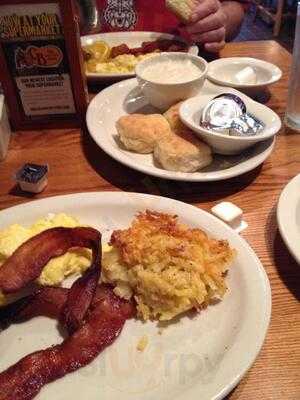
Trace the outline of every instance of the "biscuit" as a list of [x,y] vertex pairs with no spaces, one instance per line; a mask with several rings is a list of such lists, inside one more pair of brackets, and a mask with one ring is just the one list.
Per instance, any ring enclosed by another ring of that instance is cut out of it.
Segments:
[[152,153],[157,141],[162,139],[167,136],[171,135],[171,130],[168,121],[160,114],[145,115],[139,114],[132,114],[130,115],[123,116],[117,121],[116,126],[120,140],[126,149],[143,154]]
[[190,131],[184,131],[179,134],[174,134],[168,138],[164,138],[156,143],[154,150],[154,159],[165,169],[171,171],[190,172],[194,172],[208,166],[212,161],[212,155],[210,147],[196,138]]
[[198,2],[197,0],[166,0],[166,7],[176,15],[182,22],[187,23],[190,21],[194,8],[197,6]]
[[172,106],[163,114],[169,123],[171,128],[173,132],[178,133],[185,131],[190,131],[190,129],[184,125],[179,116],[179,111],[180,107],[183,102],[182,101]]

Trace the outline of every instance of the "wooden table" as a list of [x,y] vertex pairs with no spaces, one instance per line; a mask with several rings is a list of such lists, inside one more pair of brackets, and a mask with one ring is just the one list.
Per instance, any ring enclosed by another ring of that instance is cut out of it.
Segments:
[[[88,191],[133,191],[163,195],[184,201],[207,210],[222,199],[232,201],[243,209],[249,227],[243,234],[260,258],[266,270],[272,286],[273,306],[270,328],[263,348],[253,367],[234,391],[227,398],[231,400],[296,400],[300,398],[300,268],[289,254],[279,234],[276,222],[276,206],[279,195],[283,188],[291,178],[300,172],[300,135],[282,130],[276,142],[276,148],[264,165],[245,175],[223,182],[193,184],[160,180],[134,171],[116,162],[100,150],[88,135],[81,135],[78,130],[58,131],[20,132],[14,135],[7,158],[4,162],[0,163],[0,209],[31,200],[33,196],[21,193],[14,185],[12,177],[16,170],[25,162],[49,163],[50,167],[49,185],[43,194],[34,197],[39,198],[69,193]],[[283,79],[272,87],[267,105],[283,117],[286,103],[289,66],[291,59],[290,54],[274,41],[228,43],[221,56],[254,56],[277,64],[283,71]]]

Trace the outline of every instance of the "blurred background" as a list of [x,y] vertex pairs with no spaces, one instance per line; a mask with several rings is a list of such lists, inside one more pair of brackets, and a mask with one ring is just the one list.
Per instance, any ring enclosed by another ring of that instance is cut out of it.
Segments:
[[277,41],[289,51],[292,52],[295,32],[295,26],[297,11],[297,6],[298,0],[251,0],[251,4],[244,21],[240,34],[236,37],[234,41],[261,40],[266,40],[273,39]]

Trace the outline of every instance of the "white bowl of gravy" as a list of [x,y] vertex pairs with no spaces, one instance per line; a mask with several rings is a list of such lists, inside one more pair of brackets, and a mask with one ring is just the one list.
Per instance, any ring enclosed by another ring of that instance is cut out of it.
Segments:
[[149,59],[140,62],[136,67],[136,76],[142,91],[149,103],[160,110],[164,111],[177,102],[195,96],[200,92],[205,80],[208,68],[208,64],[203,58],[186,53],[162,53]]

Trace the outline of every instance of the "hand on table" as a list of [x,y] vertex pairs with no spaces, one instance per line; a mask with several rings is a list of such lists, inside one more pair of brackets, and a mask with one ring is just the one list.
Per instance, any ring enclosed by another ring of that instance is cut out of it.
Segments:
[[203,45],[205,50],[211,52],[219,52],[225,45],[225,37],[226,31],[225,27],[227,16],[223,10],[219,0],[202,0],[197,6],[194,11],[191,21],[186,28],[192,39],[194,41]]

